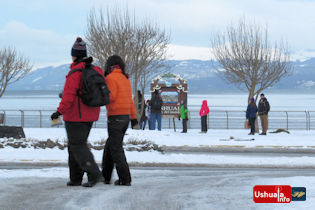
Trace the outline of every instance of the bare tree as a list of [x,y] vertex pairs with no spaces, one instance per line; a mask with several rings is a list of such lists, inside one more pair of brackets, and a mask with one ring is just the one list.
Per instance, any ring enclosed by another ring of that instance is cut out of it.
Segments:
[[27,73],[29,73],[32,68],[28,59],[26,59],[23,55],[19,55],[14,48],[8,47],[6,48],[0,49],[0,98],[1,98],[6,90],[7,86],[19,80],[24,77]]
[[262,27],[256,24],[250,24],[243,18],[236,24],[231,24],[224,33],[219,33],[211,38],[212,47],[212,51],[215,58],[218,62],[220,66],[216,66],[217,73],[224,79],[230,83],[235,84],[240,90],[247,89],[249,93],[248,100],[249,102],[251,97],[255,97],[255,101],[257,100],[258,96],[263,90],[276,84],[280,79],[289,74],[292,67],[290,61],[290,54],[287,45],[282,41],[276,43],[272,46],[269,41],[267,27]]
[[[148,19],[140,21],[137,20],[135,14],[131,14],[127,8],[121,10],[120,8],[113,9],[107,8],[105,16],[103,10],[96,11],[92,9],[88,17],[88,22],[86,34],[86,38],[89,45],[89,53],[99,61],[104,69],[106,61],[109,56],[116,54],[122,57],[126,64],[126,72],[131,76],[135,103],[137,111],[137,118],[140,119],[144,107],[142,103],[140,110],[138,107],[138,96],[137,91],[139,87],[143,93],[150,78],[154,77],[162,67],[165,67],[164,63],[168,46],[170,40],[170,36],[165,30],[160,28],[157,24],[153,23]],[[144,101],[144,93],[143,98],[139,100]]]

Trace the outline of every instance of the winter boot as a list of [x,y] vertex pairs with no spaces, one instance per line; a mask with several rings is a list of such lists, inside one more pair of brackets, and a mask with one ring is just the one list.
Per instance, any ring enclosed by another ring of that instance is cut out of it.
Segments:
[[119,186],[117,185],[126,186],[131,186],[131,184],[132,183],[128,182],[125,183],[119,180],[117,180],[114,182],[114,186],[115,185]]
[[97,180],[91,180],[93,181],[89,181],[87,182],[82,184],[83,187],[93,187],[95,185],[97,185],[95,184],[99,181]]
[[80,182],[76,182],[68,181],[67,184],[67,186],[81,186],[82,183]]
[[98,183],[100,179],[100,176],[99,176],[95,179],[94,179],[82,184],[83,187],[94,187],[92,186],[96,185],[96,183]]

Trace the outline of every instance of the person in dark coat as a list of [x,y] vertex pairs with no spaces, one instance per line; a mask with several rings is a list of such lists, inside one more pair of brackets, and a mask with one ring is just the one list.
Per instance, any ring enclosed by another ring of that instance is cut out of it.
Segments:
[[[147,100],[146,103],[146,113],[147,119],[149,130],[151,130],[151,111],[150,100]],[[143,129],[145,129],[145,124],[144,127]]]
[[[68,151],[69,157],[68,162],[70,174],[70,180],[67,184],[67,186],[79,186],[81,185],[84,172],[86,172],[89,180],[81,186],[88,187],[92,187],[97,183],[100,177],[100,171],[96,163],[92,154],[87,145],[87,141],[93,122],[98,120],[100,112],[100,107],[91,107],[83,104],[77,94],[77,90],[80,89],[82,78],[82,72],[78,71],[71,73],[72,70],[77,69],[83,69],[86,65],[90,65],[93,60],[92,57],[86,58],[87,54],[86,45],[84,41],[79,36],[73,45],[71,53],[73,62],[70,67],[70,71],[66,77],[66,80],[61,101],[56,112],[51,115],[52,120],[56,119],[63,114],[68,140]],[[103,75],[103,70],[94,65],[94,70]]]
[[142,111],[140,119],[139,124],[140,129],[144,130],[145,128],[147,119],[146,114],[146,107],[147,109],[145,102],[145,100],[142,100],[142,95],[140,91],[138,89],[138,108],[139,112],[141,111],[141,107],[143,104],[143,111]]
[[156,120],[158,124],[158,130],[161,131],[161,109],[163,102],[162,98],[160,97],[158,89],[157,91],[156,89],[150,103],[151,111],[151,129],[154,130],[155,130],[156,124]]
[[111,182],[112,172],[115,165],[119,179],[114,182],[115,185],[120,185],[131,186],[131,177],[129,167],[125,155],[123,147],[123,140],[131,118],[132,127],[138,126],[136,111],[132,97],[132,90],[130,81],[127,74],[125,72],[125,64],[120,56],[114,55],[109,57],[106,63],[106,68],[105,72],[107,85],[110,91],[110,103],[106,105],[108,120],[108,137],[104,149],[102,165],[102,173],[105,180],[105,184],[110,184]]
[[255,99],[253,98],[251,98],[251,101],[247,108],[246,115],[246,119],[247,119],[249,123],[251,128],[251,133],[250,131],[249,135],[254,135],[255,133],[255,123],[256,117],[258,110],[258,109],[255,103]]
[[270,110],[270,106],[268,100],[267,102],[267,98],[265,98],[264,94],[261,94],[258,106],[258,114],[261,120],[262,129],[262,133],[259,135],[266,135],[268,127],[268,114]]

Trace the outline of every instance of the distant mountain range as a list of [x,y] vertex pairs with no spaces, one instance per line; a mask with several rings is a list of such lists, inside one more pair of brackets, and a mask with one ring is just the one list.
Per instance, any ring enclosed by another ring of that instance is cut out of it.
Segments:
[[[188,80],[188,86],[191,93],[201,93],[224,92],[232,92],[236,90],[234,86],[223,81],[215,72],[213,66],[213,61],[191,60],[170,60],[166,62],[170,68],[167,72],[179,74],[184,78]],[[66,64],[54,67],[50,66],[37,69],[33,71],[23,79],[9,86],[7,90],[51,90],[62,91],[65,80],[65,77],[69,70],[69,64]],[[315,57],[304,61],[297,61],[293,62],[294,69],[291,75],[284,78],[272,88],[269,88],[269,91],[287,91],[310,92],[315,90]]]

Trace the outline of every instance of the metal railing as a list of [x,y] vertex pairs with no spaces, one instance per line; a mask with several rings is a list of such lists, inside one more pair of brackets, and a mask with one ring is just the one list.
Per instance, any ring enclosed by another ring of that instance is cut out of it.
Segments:
[[[269,118],[269,129],[273,129],[284,128],[288,130],[315,130],[315,111],[270,111],[268,116]],[[2,125],[6,125],[28,127],[33,127],[46,128],[51,127],[50,115],[55,111],[53,110],[0,110],[0,114],[3,119]],[[243,129],[245,118],[245,111],[216,110],[212,110],[208,116],[208,129]],[[190,111],[189,114],[188,129],[201,129],[201,122],[198,110],[195,111]],[[176,119],[174,124],[171,118],[162,118],[162,128],[173,128],[174,126],[178,129],[182,129],[182,123]],[[107,128],[107,122],[106,111],[102,110],[99,119],[93,126],[99,128]],[[64,127],[60,125],[56,127]]]

